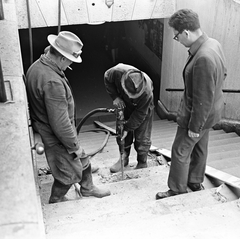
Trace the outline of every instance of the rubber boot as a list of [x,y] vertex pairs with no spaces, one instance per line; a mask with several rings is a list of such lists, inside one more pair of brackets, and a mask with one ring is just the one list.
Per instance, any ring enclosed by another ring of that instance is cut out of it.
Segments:
[[82,195],[83,196],[87,197],[92,196],[99,198],[106,197],[104,196],[108,196],[111,194],[109,190],[105,189],[101,189],[95,186],[93,183],[91,168],[91,163],[84,171],[83,169],[82,178],[81,182],[79,182],[80,186],[81,186],[80,191]]
[[[110,172],[113,173],[119,172],[121,169],[121,155],[119,159],[114,165],[113,164],[110,168]],[[124,167],[126,167],[129,163],[130,148],[131,150],[130,146],[129,148],[125,149],[124,156],[123,154]]]
[[49,204],[63,202],[63,201],[67,201],[68,200],[65,196],[69,189],[70,189],[71,185],[65,185],[60,182],[59,181],[55,179],[53,184],[52,187],[51,191],[51,195],[49,199]]
[[139,155],[138,153],[137,158],[137,162],[138,162],[135,168],[133,169],[139,169],[146,168],[148,167],[147,162],[147,153],[145,154],[143,154]]

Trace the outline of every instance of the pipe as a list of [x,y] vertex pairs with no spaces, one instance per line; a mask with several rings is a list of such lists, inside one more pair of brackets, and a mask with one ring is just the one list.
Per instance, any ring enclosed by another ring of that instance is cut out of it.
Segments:
[[61,30],[61,0],[59,0],[58,3],[58,34]]
[[32,37],[32,33],[31,22],[30,13],[29,0],[26,0],[27,6],[27,14],[28,20],[29,32],[29,36],[30,52],[30,66],[33,62],[33,48]]
[[[114,113],[115,111],[114,109],[102,108],[97,108],[91,111],[83,117],[79,124],[78,124],[76,128],[77,132],[78,135],[79,133],[81,128],[87,119],[94,114],[101,112],[103,112],[110,113],[108,112]],[[86,132],[97,132],[101,131],[107,133],[107,135],[104,140],[101,146],[96,150],[90,153],[86,154],[87,157],[92,157],[103,149],[107,143],[108,139],[110,135],[110,132],[108,130],[100,129],[92,129],[94,130],[83,131]]]

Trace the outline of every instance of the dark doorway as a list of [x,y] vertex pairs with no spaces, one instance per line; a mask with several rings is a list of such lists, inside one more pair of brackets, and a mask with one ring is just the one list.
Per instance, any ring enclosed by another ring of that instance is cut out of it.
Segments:
[[[106,92],[103,81],[103,76],[105,71],[116,64],[122,62],[120,63],[130,64],[146,72],[154,81],[155,94],[155,98],[158,97],[159,80],[158,76],[154,76],[149,67],[133,50],[128,44],[124,37],[121,37],[119,44],[119,56],[116,62],[113,63],[110,50],[106,48],[106,27],[108,23],[97,25],[92,25],[84,24],[80,25],[62,26],[61,31],[67,30],[72,32],[79,36],[83,43],[82,62],[79,64],[75,63],[71,65],[73,71],[66,69],[65,73],[73,89],[77,107],[77,117],[80,118],[84,117],[90,111],[97,108],[112,108],[112,100]],[[38,28],[32,29],[33,43],[33,61],[37,60],[44,50],[46,46],[48,46],[47,36],[50,34],[57,34],[57,27],[49,27],[47,28]],[[29,33],[28,29],[19,30],[21,48],[24,70],[25,74],[30,65]],[[114,27],[118,27],[116,22],[110,22]],[[154,77],[158,80],[153,79]]]

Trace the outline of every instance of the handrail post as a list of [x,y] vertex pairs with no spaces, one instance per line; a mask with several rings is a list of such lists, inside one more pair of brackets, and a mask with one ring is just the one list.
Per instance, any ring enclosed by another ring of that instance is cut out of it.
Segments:
[[4,20],[4,16],[3,5],[2,0],[0,0],[0,20]]
[[0,61],[0,102],[6,102],[7,100],[6,92],[5,87],[3,76],[2,68],[1,63],[1,59]]

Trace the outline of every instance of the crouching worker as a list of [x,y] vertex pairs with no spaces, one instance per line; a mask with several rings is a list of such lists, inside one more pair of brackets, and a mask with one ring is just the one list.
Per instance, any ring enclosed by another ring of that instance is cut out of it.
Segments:
[[[124,108],[124,115],[125,121],[122,140],[124,139],[124,151],[123,156],[124,166],[129,165],[129,157],[132,143],[134,142],[134,147],[137,153],[137,164],[135,169],[143,168],[147,168],[147,157],[151,144],[151,136],[153,115],[154,111],[153,94],[153,85],[151,80],[147,74],[130,65],[121,63],[107,70],[104,75],[104,81],[107,93],[109,94],[113,101],[114,108]],[[121,157],[109,170],[113,173],[117,172],[121,170]],[[120,146],[119,149],[121,152]]]
[[65,195],[74,183],[79,183],[82,196],[92,196],[101,198],[110,195],[109,190],[101,189],[97,188],[93,183],[92,177],[91,166],[88,157],[84,157],[84,151],[80,145],[77,137],[76,126],[75,104],[71,88],[64,72],[73,62],[79,63],[82,62],[80,55],[82,51],[83,44],[79,38],[73,33],[67,31],[63,31],[56,35],[49,35],[47,38],[50,44],[50,48],[45,54],[41,55],[39,59],[31,65],[27,72],[26,78],[26,85],[29,103],[30,113],[34,130],[40,134],[45,147],[45,154],[54,179],[50,196],[49,203],[55,203],[67,200]]

